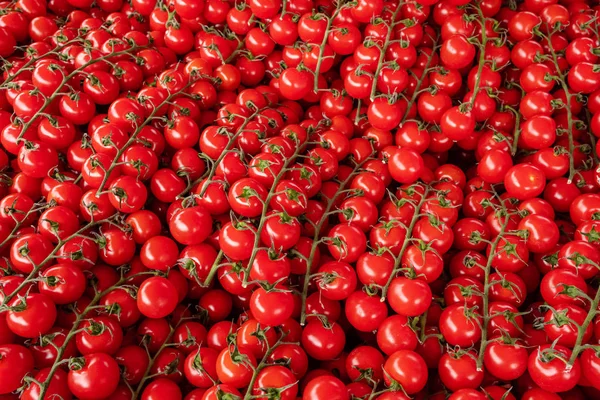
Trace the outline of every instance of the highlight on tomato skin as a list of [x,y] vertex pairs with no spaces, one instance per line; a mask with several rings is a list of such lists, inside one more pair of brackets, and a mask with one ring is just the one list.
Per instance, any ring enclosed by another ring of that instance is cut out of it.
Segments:
[[600,398],[600,285],[600,33],[598,3],[587,0],[334,0],[17,0],[0,2],[0,399],[220,400],[579,399]]

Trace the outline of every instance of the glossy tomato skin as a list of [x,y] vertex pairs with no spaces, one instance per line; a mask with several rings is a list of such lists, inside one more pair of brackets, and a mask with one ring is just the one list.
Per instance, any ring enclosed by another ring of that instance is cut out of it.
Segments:
[[236,396],[240,396],[241,395],[239,391],[231,385],[223,384],[219,384],[212,387],[205,392],[201,400],[217,400],[222,397],[222,393],[229,394]]
[[[48,388],[46,392],[48,396],[55,396],[67,399],[73,397],[68,387],[67,374],[64,370],[59,369],[54,372],[54,374],[49,382]],[[29,400],[38,399],[41,393],[40,386],[34,383],[28,386],[23,392],[21,398]],[[39,382],[45,382],[49,376],[50,368],[44,368],[35,375],[35,379]]]
[[57,317],[57,312],[56,307],[49,296],[42,294],[33,293],[23,298],[13,300],[12,305],[13,308],[6,313],[7,324],[11,331],[22,337],[29,338],[35,338],[46,333],[51,329],[55,322]]
[[143,282],[138,292],[137,299],[138,308],[142,314],[152,318],[161,318],[170,314],[175,308],[178,302],[177,295],[177,291],[175,287],[168,279],[161,277],[151,277]]
[[526,243],[529,251],[536,253],[544,253],[549,251],[557,245],[559,240],[559,233],[557,225],[550,219],[539,215],[528,215],[519,222],[519,229],[526,230],[528,235]]
[[3,379],[0,384],[0,394],[8,394],[14,391],[21,386],[23,377],[28,373],[33,370],[34,362],[33,356],[29,350],[23,346],[15,344],[4,344],[0,346],[0,372],[2,372]]
[[201,244],[212,232],[212,219],[207,211],[202,206],[197,206],[177,211],[169,222],[169,228],[171,233],[176,241],[181,244],[188,245]]
[[424,171],[425,167],[422,157],[415,151],[410,149],[402,148],[392,152],[392,157],[388,165],[389,171],[394,180],[401,183],[406,184],[414,183],[421,175]]
[[112,355],[117,352],[123,341],[123,334],[120,325],[113,319],[104,316],[100,316],[93,319],[91,318],[82,325],[82,331],[76,335],[76,344],[80,353],[84,355],[100,352]]
[[248,364],[256,366],[256,361],[253,355],[246,350],[242,349],[235,350],[234,348],[230,347],[222,350],[217,357],[216,366],[216,374],[220,381],[235,388],[241,388],[246,386],[249,384],[252,377],[252,369]]
[[34,358],[36,367],[41,368],[51,367],[57,358],[57,349],[53,346],[64,346],[65,348],[63,355],[63,359],[76,356],[77,354],[77,350],[74,340],[65,345],[66,341],[65,341],[68,331],[64,328],[56,327],[58,328],[53,328],[44,336],[45,340],[36,339],[32,344],[30,350]]
[[[567,371],[566,365],[559,360],[555,358],[550,354],[544,352],[549,348],[549,345],[544,345],[532,352],[529,357],[528,364],[528,372],[535,383],[541,388],[554,393],[567,391],[573,388],[577,383],[581,376],[581,365],[579,360],[576,360],[571,369]],[[571,352],[568,348],[559,345],[554,347],[559,355],[570,356]]]
[[504,183],[507,191],[512,197],[522,200],[535,197],[542,193],[545,187],[545,175],[539,168],[531,164],[520,164],[509,169],[504,179]]
[[500,341],[490,343],[486,348],[484,358],[484,364],[488,372],[502,380],[512,380],[521,376],[527,369],[527,362],[528,356],[526,348],[518,344],[513,345],[501,343]]
[[311,320],[305,327],[302,333],[301,343],[308,355],[319,360],[330,360],[336,358],[342,351],[344,347],[346,339],[345,334],[341,327],[336,323],[331,324],[331,326],[326,327],[318,320]]
[[294,376],[290,370],[281,366],[273,366],[266,368],[259,373],[257,377],[253,392],[259,395],[265,390],[279,390],[282,400],[294,400],[298,391]]
[[174,266],[177,261],[178,250],[177,243],[168,237],[164,236],[155,236],[148,239],[143,245],[140,251],[140,257],[142,262],[147,268],[156,270],[165,271]]
[[481,337],[481,317],[477,314],[470,313],[467,307],[459,303],[456,303],[445,308],[440,317],[440,330],[444,337],[449,343],[463,347],[469,347],[476,343]]
[[378,296],[370,296],[362,291],[358,292],[355,292],[346,299],[345,308],[346,317],[352,325],[359,331],[364,332],[374,331],[378,329],[382,321],[386,318],[388,314],[386,305],[381,300]]
[[115,355],[115,359],[117,362],[125,371],[123,375],[125,381],[130,384],[134,385],[140,382],[149,364],[149,360],[147,354],[142,347],[134,345],[121,347]]
[[110,356],[103,353],[95,353],[76,359],[72,362],[68,376],[68,382],[69,390],[76,396],[81,398],[98,399],[105,398],[114,392],[117,387],[120,377],[118,363]]
[[13,268],[22,273],[30,273],[34,270],[34,265],[39,265],[46,259],[51,252],[53,247],[51,242],[47,238],[40,234],[31,233],[27,233],[17,238],[11,245],[10,252],[10,260]]
[[587,349],[589,350],[584,350],[580,359],[582,368],[582,372],[585,377],[596,389],[598,385],[596,379],[600,370],[599,368],[598,357],[591,349]]
[[477,370],[476,361],[473,357],[473,351],[469,354],[444,354],[439,361],[438,370],[440,374],[440,378],[446,387],[453,391],[457,391],[463,389],[473,389],[479,387],[484,378],[484,372]]
[[148,400],[157,400],[163,398],[182,399],[182,395],[181,390],[176,383],[169,379],[165,378],[160,378],[152,381],[144,390],[141,395],[141,399]]
[[375,379],[380,379],[383,375],[383,370],[382,365],[384,360],[382,355],[375,347],[367,346],[358,346],[349,353],[346,359],[345,364],[349,379],[350,378],[354,381],[361,379],[360,370],[371,369],[372,375]]
[[376,337],[378,346],[387,356],[398,350],[416,350],[418,342],[417,337],[408,325],[409,321],[407,317],[399,315],[392,315],[385,319],[380,325]]
[[230,258],[235,261],[242,261],[250,258],[252,250],[252,246],[254,242],[256,233],[253,225],[242,222],[234,224],[229,222],[221,228],[219,236],[219,244],[224,253]]
[[421,356],[414,352],[409,350],[398,350],[387,359],[384,365],[384,369],[394,381],[400,383],[407,394],[413,394],[422,390],[426,384],[428,376],[427,366]]
[[393,310],[399,314],[407,317],[421,315],[428,309],[431,302],[431,289],[424,280],[416,279],[410,279],[402,277],[393,279],[389,287],[388,301]]
[[[586,312],[581,308],[575,305],[567,304],[560,304],[556,306],[556,312],[545,313],[544,320],[547,324],[544,329],[550,340],[555,341],[559,344],[569,347],[574,346],[577,340],[578,333],[577,324],[582,325],[586,316]],[[592,330],[590,325],[583,332],[583,339],[588,341],[592,334]],[[560,321],[562,315],[564,315],[569,319],[564,323]]]
[[38,288],[41,293],[46,294],[51,297],[55,304],[66,304],[74,302],[82,296],[85,290],[86,280],[82,271],[76,267],[68,264],[57,264],[44,271],[43,275],[47,281],[39,281]]
[[366,249],[367,242],[365,234],[357,227],[353,225],[340,225],[342,224],[334,226],[329,233],[329,237],[335,239],[328,246],[329,251],[333,257],[339,261],[349,262],[350,263],[355,262],[358,258]]
[[262,324],[266,326],[276,326],[281,324],[291,317],[294,311],[294,301],[293,296],[285,287],[277,286],[273,290],[268,291],[261,287],[254,291],[250,299],[250,309],[254,317]]
[[316,400],[325,398],[339,400],[348,400],[350,396],[343,382],[333,376],[322,376],[312,379],[304,389],[302,400]]

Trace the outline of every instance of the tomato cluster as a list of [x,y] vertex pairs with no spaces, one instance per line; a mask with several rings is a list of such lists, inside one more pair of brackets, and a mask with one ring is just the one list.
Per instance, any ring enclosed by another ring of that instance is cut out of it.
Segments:
[[540,400],[600,398],[600,168],[600,61],[599,6],[588,0],[137,0],[20,0],[0,2],[0,399],[353,400],[449,399],[454,400]]

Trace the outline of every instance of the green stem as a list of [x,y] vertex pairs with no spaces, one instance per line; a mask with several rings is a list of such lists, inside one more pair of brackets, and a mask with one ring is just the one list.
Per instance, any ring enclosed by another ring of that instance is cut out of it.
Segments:
[[200,285],[202,287],[208,287],[214,278],[218,270],[221,261],[224,256],[223,250],[219,250],[219,252],[211,268],[211,269],[205,279]]
[[0,310],[6,306],[26,285],[34,281],[37,277],[40,270],[51,260],[52,260],[57,252],[64,244],[78,236],[94,226],[104,223],[108,222],[108,220],[103,220],[96,222],[90,222],[76,232],[71,235],[65,239],[59,241],[57,245],[47,257],[42,261],[36,265],[35,264],[33,269],[23,282],[21,282],[15,290],[4,298],[2,305],[0,306]]
[[393,270],[388,280],[382,289],[381,300],[382,302],[385,301],[388,290],[391,283],[401,268],[401,262],[402,256],[411,241],[412,235],[413,230],[416,223],[421,217],[420,211],[425,201],[430,190],[428,186],[425,186],[425,190],[415,208],[414,213],[411,220],[409,225],[408,225],[404,241],[397,257],[395,257],[394,266]]
[[520,121],[521,115],[519,112],[515,112],[515,126],[514,130],[512,147],[511,152],[512,155],[515,156],[518,150],[518,143],[520,135],[521,130],[520,129]]
[[194,83],[194,81],[190,81],[179,91],[171,94],[157,106],[152,111],[148,117],[141,123],[123,146],[117,150],[117,153],[104,175],[103,179],[97,191],[97,196],[103,191],[109,177],[114,168],[119,164],[122,154],[134,143],[142,129],[153,120],[157,112],[170,102],[174,98],[182,93]]
[[[284,164],[281,170],[275,178],[274,183],[272,184],[264,202],[255,236],[252,253],[247,265],[248,271],[252,268],[253,263],[258,253],[260,242],[260,234],[262,231],[267,220],[265,217],[269,209],[269,205],[273,196],[275,195],[277,185],[282,178],[287,174],[290,163],[296,160],[299,154],[303,151],[306,146],[306,143],[296,147],[293,155],[285,159]],[[249,273],[245,273],[243,277],[242,285],[246,288],[248,281]]]
[[318,90],[318,79],[323,58],[324,54],[325,46],[327,43],[329,34],[330,34],[333,21],[339,13],[344,6],[344,2],[340,0],[337,3],[335,11],[331,17],[325,16],[327,19],[327,24],[324,36],[322,41],[320,45],[319,55],[315,69],[314,76],[314,82],[313,91],[316,93]]
[[571,108],[571,102],[573,95],[572,95],[566,82],[566,77],[562,70],[561,70],[557,55],[552,44],[552,31],[546,38],[549,51],[552,56],[552,60],[558,75],[557,80],[565,93],[566,102],[565,107],[567,115],[568,124],[567,127],[567,131],[569,147],[569,176],[568,181],[571,183],[577,172],[574,163],[574,158],[575,148],[573,136],[573,116]]
[[306,301],[310,280],[312,266],[318,245],[320,241],[319,240],[320,232],[324,224],[329,218],[329,214],[338,197],[348,183],[354,178],[355,174],[367,160],[367,159],[355,165],[351,174],[342,182],[341,182],[339,187],[335,194],[328,200],[323,215],[315,226],[315,231],[311,248],[306,264],[306,270],[303,285],[301,300],[301,315],[300,324],[304,325],[306,321]]
[[268,364],[269,359],[275,350],[282,344],[284,339],[286,335],[284,333],[273,346],[269,346],[265,354],[262,358],[260,362],[254,370],[253,375],[245,393],[243,400],[249,400],[255,398],[252,394],[253,389],[257,378],[262,369],[269,365]]
[[481,77],[483,68],[485,64],[485,50],[487,42],[486,25],[486,19],[482,12],[480,7],[476,7],[478,14],[481,19],[480,21],[481,29],[481,40],[480,53],[478,63],[478,70],[476,76],[475,85],[474,85],[472,97],[470,103],[470,108],[472,108],[476,99],[480,86]]
[[392,23],[388,28],[385,39],[383,43],[379,57],[378,63],[373,77],[373,82],[371,91],[370,95],[370,99],[373,100],[376,94],[378,77],[383,66],[386,52],[388,47],[391,42],[390,39],[393,32],[393,28],[397,25],[396,18],[402,6],[398,5],[394,11],[391,18]]
[[569,360],[569,365],[572,366],[577,358],[580,352],[586,348],[582,344],[583,340],[587,329],[594,319],[598,312],[598,305],[600,302],[600,288],[598,288],[595,296],[590,306],[590,309],[584,321],[581,326],[578,326],[578,333],[577,337],[576,342],[573,348],[572,354]]
[[193,187],[201,182],[206,179],[207,183],[201,190],[198,196],[202,197],[207,189],[208,187],[208,183],[211,182],[216,172],[217,167],[232,148],[232,146],[236,143],[237,139],[249,122],[262,111],[266,108],[264,108],[254,112],[253,114],[246,118],[237,130],[235,134],[231,136],[226,146],[217,159],[213,164],[207,177],[206,178],[202,177],[193,182],[181,193],[177,196],[180,198],[186,194],[192,186]]
[[26,221],[31,214],[40,210],[38,209],[33,207],[25,213],[25,215],[21,221],[17,223],[13,229],[12,229],[10,234],[7,236],[5,240],[0,243],[0,250],[15,237],[16,232],[22,227],[22,221],[25,221]]
[[433,56],[438,48],[437,43],[437,37],[434,43],[431,53],[428,57],[425,67],[421,75],[417,81],[415,88],[410,100],[408,101],[406,110],[402,119],[402,123],[404,123],[408,117],[412,106],[418,98],[421,87],[426,77],[428,76],[431,63],[433,59]]
[[22,126],[21,131],[17,139],[17,143],[22,140],[25,133],[32,125],[36,121],[39,116],[43,115],[43,111],[52,103],[57,96],[62,94],[61,91],[67,84],[70,80],[76,76],[89,66],[104,60],[122,55],[130,55],[132,51],[137,50],[136,45],[126,50],[111,53],[95,59],[91,60],[74,70],[69,74],[65,76],[60,84],[50,96],[45,98],[44,103],[38,112],[28,121]]
[[507,214],[503,222],[499,233],[491,244],[489,256],[485,266],[484,274],[484,286],[482,312],[482,336],[480,342],[480,346],[477,361],[477,369],[482,371],[483,365],[483,360],[485,349],[488,343],[487,340],[487,326],[490,318],[489,315],[489,292],[490,286],[489,279],[491,271],[492,263],[495,257],[498,245],[504,234],[510,218],[511,217]]
[[67,46],[72,44],[79,43],[83,40],[81,37],[77,37],[63,44],[57,45],[54,49],[48,52],[38,56],[32,57],[24,64],[13,74],[10,74],[5,81],[0,84],[0,89],[7,88],[8,84],[15,80],[20,74],[27,70],[36,63],[40,60],[48,57],[48,55],[55,54],[60,50]]
[[144,374],[135,390],[132,395],[131,399],[135,400],[140,398],[140,394],[147,380],[151,378],[150,372],[152,369],[157,358],[165,348],[169,346],[172,337],[176,329],[172,326],[170,326],[170,330],[167,336],[154,356],[150,359],[147,367]]
[[[87,314],[93,309],[103,296],[115,290],[132,278],[131,276],[127,277],[122,277],[116,284],[101,292],[97,292],[89,304],[81,313],[77,315],[76,319],[72,327],[65,337],[65,340],[61,347],[57,348],[57,356],[50,370],[46,379],[40,387],[40,393],[38,398],[43,399],[45,394],[49,387],[52,379],[58,368],[61,368],[61,361],[68,345],[78,332],[78,328],[81,322],[85,319]],[[150,274],[150,272],[143,272],[135,275],[143,275]]]

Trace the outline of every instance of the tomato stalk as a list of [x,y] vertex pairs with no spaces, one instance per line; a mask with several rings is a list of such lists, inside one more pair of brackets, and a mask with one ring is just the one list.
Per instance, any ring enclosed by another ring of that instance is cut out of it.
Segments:
[[6,307],[13,298],[28,284],[37,280],[37,276],[40,271],[49,261],[53,259],[55,255],[62,246],[69,241],[82,234],[92,227],[109,222],[109,219],[96,222],[92,221],[87,224],[76,232],[64,239],[61,239],[48,256],[37,265],[34,264],[34,268],[24,281],[20,283],[16,289],[11,293],[6,295],[3,302],[0,306],[0,310]]
[[380,50],[379,58],[377,66],[373,76],[373,82],[371,91],[370,98],[372,101],[375,97],[377,89],[377,82],[380,72],[383,67],[384,62],[385,58],[385,54],[390,43],[390,39],[393,32],[393,28],[398,24],[396,18],[402,6],[399,4],[394,11],[391,18],[392,22],[390,25],[384,22],[388,28],[385,39],[382,46],[376,45]]
[[571,108],[572,99],[576,96],[571,93],[564,72],[562,71],[558,62],[558,57],[554,49],[552,42],[552,35],[554,31],[550,31],[547,36],[538,31],[537,34],[545,38],[547,42],[548,50],[552,56],[551,60],[556,70],[557,76],[557,80],[565,93],[566,101],[565,107],[567,116],[567,131],[569,147],[569,183],[572,182],[577,172],[574,163],[574,158],[575,148],[573,134],[573,125],[574,127],[573,114]]
[[[328,199],[323,215],[314,227],[315,231],[308,259],[306,261],[306,269],[301,296],[301,314],[300,323],[303,327],[305,325],[307,316],[306,311],[306,301],[308,294],[308,290],[311,278],[311,272],[317,248],[320,242],[320,232],[325,222],[329,219],[330,213],[338,197],[344,190],[346,186],[360,170],[362,166],[370,158],[368,158],[354,165],[353,170],[345,180],[341,182],[337,190],[333,196]],[[372,154],[376,153],[375,152],[374,148]]]
[[65,362],[62,359],[68,345],[79,331],[78,327],[92,309],[93,310],[102,297],[116,289],[123,286],[123,284],[137,276],[152,274],[156,275],[156,271],[147,271],[145,272],[141,272],[128,277],[121,277],[117,283],[101,292],[97,292],[86,308],[81,313],[77,314],[75,321],[66,336],[63,345],[57,348],[57,355],[45,381],[40,383],[40,391],[39,398],[44,398],[45,394],[49,387],[52,379],[57,370]]
[[510,142],[511,148],[511,153],[514,157],[515,156],[518,150],[518,143],[521,131],[520,128],[521,115],[518,111],[511,107],[504,104],[504,108],[507,109],[513,113],[515,117],[515,125],[513,135],[513,140],[511,144]]
[[165,348],[171,345],[170,341],[175,331],[175,327],[169,325],[170,329],[168,334],[165,340],[161,345],[157,352],[155,353],[154,357],[150,357],[148,365],[142,377],[135,390],[132,394],[132,400],[140,398],[140,395],[143,388],[148,379],[155,377],[150,374],[156,360],[156,359]]
[[218,271],[219,267],[223,266],[225,264],[221,264],[221,260],[223,259],[224,255],[223,251],[221,250],[220,249],[214,262],[211,268],[204,281],[202,282],[197,282],[199,283],[201,287],[208,287],[211,283],[214,278],[214,277]]
[[296,143],[296,147],[293,154],[289,157],[285,159],[283,166],[281,170],[276,177],[263,203],[263,206],[255,236],[252,253],[247,265],[247,271],[245,271],[242,282],[243,287],[247,287],[249,274],[259,249],[260,241],[260,233],[264,229],[264,225],[267,219],[266,215],[269,209],[269,205],[274,195],[276,195],[276,188],[280,180],[287,174],[289,165],[303,152],[307,143],[302,144]]
[[253,388],[260,372],[266,367],[274,364],[272,362],[268,362],[270,357],[276,349],[280,346],[284,344],[298,344],[293,342],[285,342],[284,340],[287,335],[286,332],[282,333],[280,338],[278,338],[277,342],[271,346],[266,339],[261,339],[264,340],[267,347],[267,350],[258,365],[253,370],[253,374],[250,382],[244,395],[243,400],[248,400],[253,399],[258,397],[253,395],[252,394]]
[[147,118],[139,125],[125,144],[119,149],[117,149],[117,153],[107,170],[106,170],[102,181],[97,191],[97,195],[100,195],[111,173],[115,167],[119,165],[119,160],[124,152],[134,143],[141,130],[154,119],[157,112],[159,110],[166,105],[175,97],[185,92],[185,90],[196,82],[191,79],[181,90],[171,94],[157,106],[153,110]]
[[489,342],[487,340],[487,326],[490,319],[489,310],[489,292],[491,285],[489,280],[493,261],[497,253],[497,249],[500,241],[503,237],[510,219],[510,214],[506,212],[498,234],[494,240],[490,245],[490,253],[485,266],[484,267],[484,291],[482,297],[482,324],[481,329],[482,333],[480,341],[480,346],[477,359],[477,370],[480,371],[483,369],[483,360],[486,346]]
[[[598,306],[600,302],[600,288],[598,288],[594,297],[590,305],[590,309],[583,323],[579,326],[577,326],[578,331],[577,338],[575,344],[573,348],[572,354],[568,362],[568,368],[570,369],[576,360],[581,351],[585,350],[586,346],[582,345],[586,330],[590,324],[598,314]],[[597,269],[600,266],[596,265]]]
[[21,221],[17,222],[15,226],[5,240],[3,240],[0,244],[0,249],[1,249],[10,241],[16,237],[15,235],[18,230],[22,227],[22,220],[23,221],[27,220],[30,215],[36,213],[49,207],[51,205],[47,204],[43,204],[38,207],[33,207],[24,214],[24,216]]
[[414,91],[411,97],[408,101],[406,110],[402,119],[402,123],[406,122],[406,120],[409,115],[411,109],[413,105],[417,99],[419,95],[421,87],[425,79],[428,75],[431,69],[430,67],[433,57],[436,53],[436,49],[438,48],[437,43],[437,38],[435,38],[433,47],[431,52],[427,59],[425,67],[421,75],[417,80]]
[[252,120],[256,116],[266,108],[262,108],[264,109],[257,110],[251,115],[249,117],[245,118],[244,122],[240,125],[236,131],[236,133],[230,136],[229,140],[226,146],[218,158],[214,162],[207,176],[199,178],[186,188],[183,192],[178,195],[178,198],[180,198],[186,194],[190,189],[201,182],[206,178],[206,182],[199,194],[200,198],[204,195],[216,172],[217,167],[223,159],[229,152],[232,148],[232,146],[236,143],[237,139],[244,129]]
[[391,274],[383,288],[382,287],[381,302],[385,301],[388,290],[391,283],[401,269],[401,259],[406,249],[412,240],[412,232],[416,223],[422,216],[420,212],[421,209],[426,200],[430,190],[430,187],[426,185],[423,193],[418,203],[414,204],[415,209],[409,225],[406,228],[406,235],[397,257],[395,257],[394,263],[394,267]]
[[[294,154],[290,157],[285,159],[283,168],[277,176],[263,204],[263,208],[261,214],[259,227],[258,227],[252,255],[248,264],[248,268],[251,268],[252,263],[257,254],[260,236],[259,233],[264,225],[266,215],[271,198],[276,194],[275,191],[277,184],[285,175],[288,171],[288,165],[300,155],[306,144],[295,147]],[[230,137],[227,145],[219,157],[213,164],[206,178],[202,177],[197,180],[190,185],[186,189],[180,196],[184,194],[192,187],[206,179],[206,183],[199,194],[201,198],[212,180],[221,161],[229,151],[231,147],[236,141],[238,137],[244,130],[248,123],[252,121],[253,117],[259,114],[263,110],[257,110],[242,123],[234,135]],[[217,258],[213,264],[209,273],[205,279],[200,286],[207,287],[211,283],[218,270],[224,264],[220,264],[224,254],[221,249],[218,254]],[[247,286],[247,281],[248,273],[244,273],[243,284]]]
[[320,45],[319,55],[315,69],[314,74],[314,83],[313,90],[315,93],[318,92],[318,79],[320,74],[320,70],[323,59],[325,47],[327,43],[329,35],[332,30],[333,21],[337,16],[342,9],[349,5],[342,0],[338,0],[336,3],[336,8],[331,17],[324,14],[320,14],[327,19],[327,24],[323,39]]
[[83,71],[85,68],[98,62],[107,60],[110,58],[126,54],[131,55],[131,52],[141,48],[134,45],[129,49],[110,53],[95,59],[93,59],[72,71],[69,75],[63,76],[63,80],[51,95],[45,98],[44,103],[35,115],[21,127],[21,131],[17,139],[17,143],[23,140],[22,138],[26,132],[32,125],[35,120],[42,115],[44,110],[52,103],[57,96],[66,94],[60,92],[67,85],[69,81]]
[[8,87],[10,83],[16,79],[20,74],[26,71],[31,70],[31,67],[37,63],[38,61],[46,58],[50,55],[60,56],[59,50],[63,49],[68,46],[72,44],[82,42],[84,41],[83,37],[77,37],[67,42],[58,45],[53,49],[39,56],[35,57],[30,57],[28,61],[19,68],[14,74],[10,74],[4,82],[0,85],[0,89],[4,89]]
[[372,392],[367,399],[368,400],[372,400],[376,399],[379,396],[392,391],[390,388],[387,388],[383,390],[375,391],[376,386]]
[[[595,135],[590,131],[592,130],[588,130],[588,136],[590,141],[590,145],[592,149],[596,149],[597,143],[597,139]],[[592,151],[592,156],[594,160],[594,165],[599,165],[600,163],[600,158],[597,152],[593,150]],[[591,115],[589,109],[586,108],[585,112],[586,116],[587,125],[589,128],[591,121]]]
[[486,30],[486,24],[487,18],[483,14],[481,9],[478,5],[476,8],[479,17],[478,21],[481,26],[481,42],[479,48],[480,53],[478,63],[478,68],[475,82],[470,103],[470,109],[472,109],[478,93],[480,89],[482,71],[486,61],[485,58],[485,50],[488,40]]

